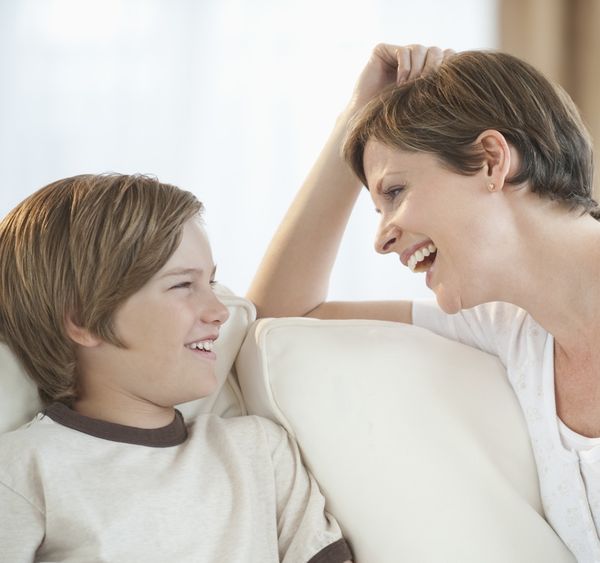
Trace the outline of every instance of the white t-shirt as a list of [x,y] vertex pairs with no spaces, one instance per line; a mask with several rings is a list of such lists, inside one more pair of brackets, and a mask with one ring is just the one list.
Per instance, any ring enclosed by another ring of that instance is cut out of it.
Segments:
[[556,407],[554,385],[554,338],[523,310],[508,303],[489,303],[451,315],[444,313],[436,303],[415,301],[413,305],[413,323],[446,337],[472,346],[497,356],[505,367],[510,382],[519,400],[528,427],[539,476],[541,496],[547,520],[580,562],[600,562],[600,446],[594,445],[586,450],[565,446],[561,437]]
[[324,509],[325,502],[313,477],[304,469],[297,446],[282,428],[263,418],[252,416],[223,419],[214,415],[201,415],[186,426],[179,412],[166,428],[143,430],[84,417],[60,404],[54,404],[23,428],[0,436],[0,562],[15,563],[38,561],[85,562],[217,562],[221,563],[274,562],[305,563],[312,560],[340,563],[352,557],[336,522]]

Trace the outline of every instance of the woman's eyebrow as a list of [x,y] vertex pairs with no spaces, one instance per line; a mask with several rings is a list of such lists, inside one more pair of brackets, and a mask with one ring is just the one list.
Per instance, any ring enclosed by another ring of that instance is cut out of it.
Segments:
[[[375,184],[374,189],[376,194],[382,194],[383,184],[386,179],[391,176],[404,176],[407,172],[404,170],[395,170],[391,171],[385,171]],[[406,183],[405,181],[401,183]]]

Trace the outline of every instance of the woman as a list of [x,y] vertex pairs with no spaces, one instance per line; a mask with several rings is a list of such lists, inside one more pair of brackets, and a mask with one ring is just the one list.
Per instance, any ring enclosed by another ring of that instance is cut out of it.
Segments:
[[[331,137],[274,238],[249,292],[261,316],[310,316],[322,318],[368,318],[413,323],[497,355],[503,363],[525,414],[537,463],[542,498],[547,519],[579,561],[600,561],[600,376],[595,368],[600,365],[600,226],[597,205],[592,196],[592,146],[576,110],[567,95],[522,61],[499,53],[470,52],[454,55],[436,48],[379,45],[363,72],[347,109],[341,114]],[[359,177],[368,188],[381,220],[376,239],[377,252],[398,254],[402,264],[417,272],[426,271],[426,283],[434,292],[438,303],[384,302],[325,302],[327,285],[339,243],[360,188]]]

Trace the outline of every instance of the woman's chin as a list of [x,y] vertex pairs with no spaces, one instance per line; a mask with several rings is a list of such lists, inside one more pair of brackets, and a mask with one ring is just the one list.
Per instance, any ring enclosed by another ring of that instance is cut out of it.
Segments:
[[438,288],[435,292],[438,305],[442,311],[443,311],[447,314],[455,314],[459,312],[463,309],[462,303],[460,297],[451,295],[445,292],[443,288]]

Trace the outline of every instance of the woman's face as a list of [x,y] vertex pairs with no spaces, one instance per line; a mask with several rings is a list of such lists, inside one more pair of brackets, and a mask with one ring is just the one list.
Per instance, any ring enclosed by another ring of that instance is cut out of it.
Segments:
[[495,257],[493,251],[494,212],[497,193],[490,193],[484,169],[471,177],[458,174],[441,165],[439,160],[431,153],[409,152],[391,148],[377,141],[369,140],[365,148],[364,161],[369,190],[377,211],[381,216],[375,246],[379,253],[397,253],[402,263],[415,272],[426,272],[426,284],[435,292],[439,306],[450,314],[491,299],[489,281],[493,279]]

